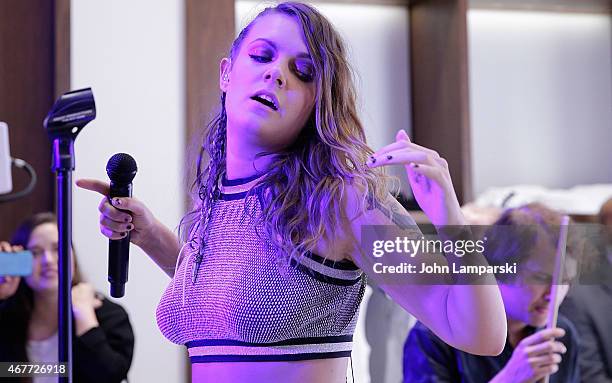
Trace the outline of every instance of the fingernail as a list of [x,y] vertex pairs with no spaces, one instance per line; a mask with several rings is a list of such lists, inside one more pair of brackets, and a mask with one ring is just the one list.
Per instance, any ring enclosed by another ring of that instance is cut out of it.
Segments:
[[391,155],[387,155],[386,159],[387,157],[387,160],[390,160],[394,157]]
[[124,222],[127,222],[125,223],[130,222],[130,218],[128,217],[127,216],[124,220]]
[[126,231],[125,233],[124,231],[122,234],[122,237],[126,237],[127,235]]
[[127,227],[127,229],[131,231],[134,227],[132,224],[128,224]]

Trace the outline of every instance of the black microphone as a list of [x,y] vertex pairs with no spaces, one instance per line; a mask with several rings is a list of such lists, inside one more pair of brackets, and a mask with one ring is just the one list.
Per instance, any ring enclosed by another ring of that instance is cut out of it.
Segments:
[[[118,240],[109,240],[109,251],[108,280],[110,283],[110,293],[112,297],[117,298],[124,296],[125,292],[125,284],[128,279],[129,249],[130,241],[130,232],[128,232],[126,237]],[[107,164],[106,170],[111,182],[110,187],[109,200],[115,197],[132,197],[132,181],[136,174],[137,170],[137,166],[136,162],[130,155],[123,153],[117,153],[110,158]]]

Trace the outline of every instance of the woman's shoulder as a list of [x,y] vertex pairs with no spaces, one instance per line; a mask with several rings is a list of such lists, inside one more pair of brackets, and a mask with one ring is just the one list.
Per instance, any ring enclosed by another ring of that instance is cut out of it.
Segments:
[[404,230],[419,230],[416,222],[396,198],[386,191],[380,196],[375,195],[367,186],[364,180],[356,178],[350,181],[346,181],[340,194],[340,214],[339,225],[327,239],[319,243],[315,251],[327,258],[337,261],[346,260],[357,263],[354,257],[360,252],[360,242],[363,230],[370,226],[377,226],[384,225]]
[[414,220],[398,200],[390,192],[386,191],[381,195],[377,195],[370,190],[363,180],[357,179],[346,183],[343,194],[341,198],[343,209],[349,224],[353,227],[353,231],[360,230],[362,225],[393,225],[405,228],[416,226],[416,222]]

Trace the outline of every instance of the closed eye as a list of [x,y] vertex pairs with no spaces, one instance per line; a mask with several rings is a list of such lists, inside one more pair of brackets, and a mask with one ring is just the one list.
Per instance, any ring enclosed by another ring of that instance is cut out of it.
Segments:
[[314,78],[312,74],[298,70],[296,70],[296,73],[298,77],[301,80],[305,82],[312,82]]
[[271,59],[270,58],[266,56],[261,56],[252,54],[248,55],[255,61],[261,63],[266,63],[271,61]]
[[39,248],[32,248],[28,250],[32,253],[32,254],[34,257],[38,257],[42,255],[44,252],[44,250]]
[[[310,72],[307,68],[301,70],[295,67],[294,71],[299,79],[304,82],[312,82],[314,78],[311,69]],[[272,57],[258,55],[254,54],[249,54],[249,57],[256,62],[261,63],[267,63],[272,61]]]
[[314,77],[314,72],[313,67],[309,60],[305,60],[298,58],[292,65],[296,74],[301,80],[305,82],[309,82],[313,81]]

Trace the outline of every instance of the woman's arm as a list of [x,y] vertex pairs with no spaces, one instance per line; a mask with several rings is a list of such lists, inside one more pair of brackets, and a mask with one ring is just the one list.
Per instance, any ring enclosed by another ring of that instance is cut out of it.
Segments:
[[[361,245],[363,230],[379,225],[406,233],[412,238],[420,238],[420,231],[403,207],[394,198],[384,202],[387,207],[374,206],[364,212],[360,207],[364,198],[364,189],[355,184],[347,188],[343,200],[344,222],[340,241],[334,241],[334,252],[340,251],[347,255],[394,300],[428,327],[443,340],[453,347],[475,354],[488,355],[497,355],[503,350],[507,329],[505,312],[499,289],[492,275],[488,275],[488,281],[480,281],[470,284],[456,284],[444,277],[418,274],[384,274],[375,272],[373,265],[381,259],[387,264],[413,263],[416,268],[424,263],[429,265],[468,262],[474,264],[487,265],[481,253],[461,259],[447,253],[447,257],[420,252],[414,257],[396,253],[375,259],[371,254],[365,254]],[[465,232],[454,233],[447,230],[452,227],[461,229],[466,223],[455,194],[446,161],[435,152],[411,143],[405,131],[400,131],[394,143],[381,149],[374,154],[368,165],[372,167],[391,165],[405,165],[412,191],[419,205],[437,229],[440,236],[452,239],[453,235],[466,236]]]
[[78,187],[97,192],[104,196],[99,205],[100,217],[100,231],[107,237],[114,240],[124,238],[127,232],[130,232],[130,241],[143,249],[147,255],[169,276],[173,278],[176,262],[181,246],[177,235],[156,219],[152,213],[142,202],[135,198],[122,197],[112,199],[112,204],[108,201],[109,187],[108,183],[96,180],[81,179],[76,182]]
[[180,241],[177,235],[160,222],[156,220],[157,221],[147,235],[139,245],[156,264],[171,278],[174,276],[175,266],[181,247]]
[[[451,346],[473,354],[486,355],[498,355],[503,349],[507,333],[505,312],[498,286],[493,282],[477,282],[483,284],[471,284],[459,285],[442,276],[414,274],[384,274],[374,272],[373,264],[379,261],[386,265],[398,265],[404,262],[413,264],[420,269],[420,265],[447,264],[446,258],[430,254],[420,254],[411,258],[402,254],[388,254],[375,260],[363,251],[362,231],[373,225],[388,229],[392,227],[391,232],[406,234],[411,237],[419,238],[421,234],[418,228],[409,215],[397,201],[389,201],[395,211],[390,218],[384,210],[376,208],[357,218],[346,223],[351,231],[345,238],[351,238],[352,246],[346,241],[337,244],[351,250],[347,252],[352,260],[382,289],[395,301],[429,328],[439,337]],[[348,199],[356,203],[357,193],[346,193],[354,195]],[[483,257],[473,253],[470,257]],[[476,261],[471,258],[470,263]]]

